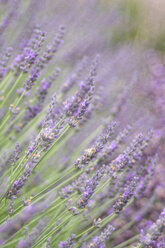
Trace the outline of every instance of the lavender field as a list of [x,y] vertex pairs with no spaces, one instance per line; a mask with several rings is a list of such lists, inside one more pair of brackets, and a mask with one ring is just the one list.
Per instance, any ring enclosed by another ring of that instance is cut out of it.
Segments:
[[0,247],[7,248],[165,248],[165,79],[165,0],[6,0],[0,0]]

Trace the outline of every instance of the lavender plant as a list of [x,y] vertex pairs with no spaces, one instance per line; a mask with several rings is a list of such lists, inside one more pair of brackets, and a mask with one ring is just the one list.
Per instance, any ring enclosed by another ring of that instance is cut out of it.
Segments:
[[[155,131],[149,125],[141,127],[135,117],[135,121],[130,121],[129,114],[129,97],[138,81],[138,65],[127,68],[129,72],[129,77],[124,78],[122,69],[114,70],[113,65],[131,48],[119,49],[112,55],[112,62],[107,55],[108,49],[103,45],[107,40],[107,35],[99,36],[94,29],[92,35],[92,43],[88,39],[82,48],[82,37],[72,46],[70,34],[73,22],[73,11],[66,14],[62,11],[70,9],[57,0],[51,8],[57,8],[54,28],[44,28],[46,22],[43,17],[39,26],[32,14],[37,11],[37,15],[48,10],[51,16],[51,9],[41,1],[40,11],[38,1],[26,3],[18,1],[1,1],[3,21],[0,26],[0,133],[1,137],[0,142],[0,247],[36,248],[40,247],[77,248],[97,248],[110,247],[114,248],[131,247],[164,247],[165,223],[165,212],[162,207],[164,200],[160,196],[160,188],[154,181],[159,163]],[[86,11],[82,17],[77,19],[78,25],[91,13],[90,19],[97,20],[100,34],[110,18],[120,10],[115,8],[109,17],[103,7],[95,12]],[[116,94],[109,93],[109,77],[111,83],[119,81],[120,73],[127,82]],[[74,14],[79,15],[78,9],[82,3],[70,2],[75,3]],[[93,8],[97,6],[98,1],[89,1],[89,6]],[[100,24],[96,17],[97,11],[101,17],[106,16]],[[9,41],[13,29],[17,31]],[[99,45],[93,44],[96,39]],[[28,19],[23,16],[26,12]],[[109,98],[113,99],[110,103]]]

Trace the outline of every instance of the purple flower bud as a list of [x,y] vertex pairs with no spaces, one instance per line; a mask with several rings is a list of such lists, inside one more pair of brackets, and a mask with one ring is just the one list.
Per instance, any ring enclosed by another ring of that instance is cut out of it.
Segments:
[[58,248],[74,248],[75,241],[76,235],[74,234],[72,234],[70,238],[66,241],[64,242],[60,241],[59,245],[58,243]]
[[81,248],[105,248],[105,241],[109,239],[110,235],[115,231],[115,229],[112,225],[108,224],[110,225],[107,225],[107,227],[105,227],[103,231],[100,235],[96,236],[95,236],[90,240],[88,244],[84,243],[82,244]]
[[124,189],[124,193],[119,197],[113,207],[114,211],[118,214],[126,205],[132,197],[136,195],[136,189],[138,182],[139,178],[138,177],[134,177],[128,186]]
[[164,228],[165,218],[165,208],[161,213],[159,217],[156,222],[151,225],[151,227],[146,230],[146,232],[143,230],[141,230],[140,242],[144,245],[152,245],[154,241],[156,241],[161,234],[161,232],[162,232]]

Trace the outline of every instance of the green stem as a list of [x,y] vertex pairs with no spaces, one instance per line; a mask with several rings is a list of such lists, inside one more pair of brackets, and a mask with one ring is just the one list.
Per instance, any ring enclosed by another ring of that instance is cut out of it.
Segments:
[[0,130],[3,128],[10,118],[10,114],[8,114],[5,119],[2,123],[0,127]]
[[[47,194],[51,192],[56,189],[56,190],[61,187],[65,185],[73,179],[80,175],[82,172],[82,171],[77,172],[79,173],[74,174],[74,175],[63,182],[59,184],[55,187],[53,186],[55,186],[56,183],[54,183],[51,185],[50,185],[45,189],[33,197],[35,198],[35,199],[42,194],[45,193],[44,196],[45,198],[46,194]],[[50,190],[49,190],[51,187],[52,189]],[[43,197],[42,195],[41,199]],[[54,188],[52,188],[53,187],[54,187]],[[47,191],[49,192],[46,192]]]
[[16,108],[21,101],[24,96],[26,92],[25,89],[22,94],[21,93],[20,98],[19,96],[17,100],[14,104],[14,109],[16,109]]
[[40,245],[41,243],[42,245],[44,241],[45,242],[48,238],[49,237],[51,236],[56,232],[62,227],[63,227],[63,225],[67,223],[69,220],[70,219],[72,218],[72,215],[68,215],[70,216],[66,216],[66,217],[62,223],[58,226],[56,227],[58,228],[56,228],[51,231],[46,235],[41,238],[36,244],[31,247],[34,248]]
[[[133,242],[139,239],[139,234],[135,236],[122,243],[118,245],[113,247],[114,248],[119,248],[126,247],[126,245],[129,245]],[[141,248],[143,246],[138,246],[138,248]]]
[[21,72],[17,79],[9,91],[7,95],[2,103],[1,108],[3,107],[10,96],[13,90],[15,89],[23,75],[23,72]]
[[11,81],[9,80],[12,76],[12,72],[10,71],[4,78],[0,84],[0,90],[5,90],[7,88],[8,84],[9,83],[5,83],[8,81],[9,82]]

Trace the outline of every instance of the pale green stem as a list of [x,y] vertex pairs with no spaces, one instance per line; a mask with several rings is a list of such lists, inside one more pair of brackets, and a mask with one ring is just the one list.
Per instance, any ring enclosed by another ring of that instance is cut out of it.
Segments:
[[10,96],[13,91],[16,87],[20,81],[23,75],[23,72],[21,72],[17,79],[9,91],[4,100],[2,103],[1,107],[3,107]]
[[[139,234],[133,237],[118,245],[113,247],[114,248],[124,248],[122,247],[126,248],[127,246],[128,245],[129,245],[135,241],[137,241],[139,238]],[[138,246],[138,248],[142,247],[143,246]]]

